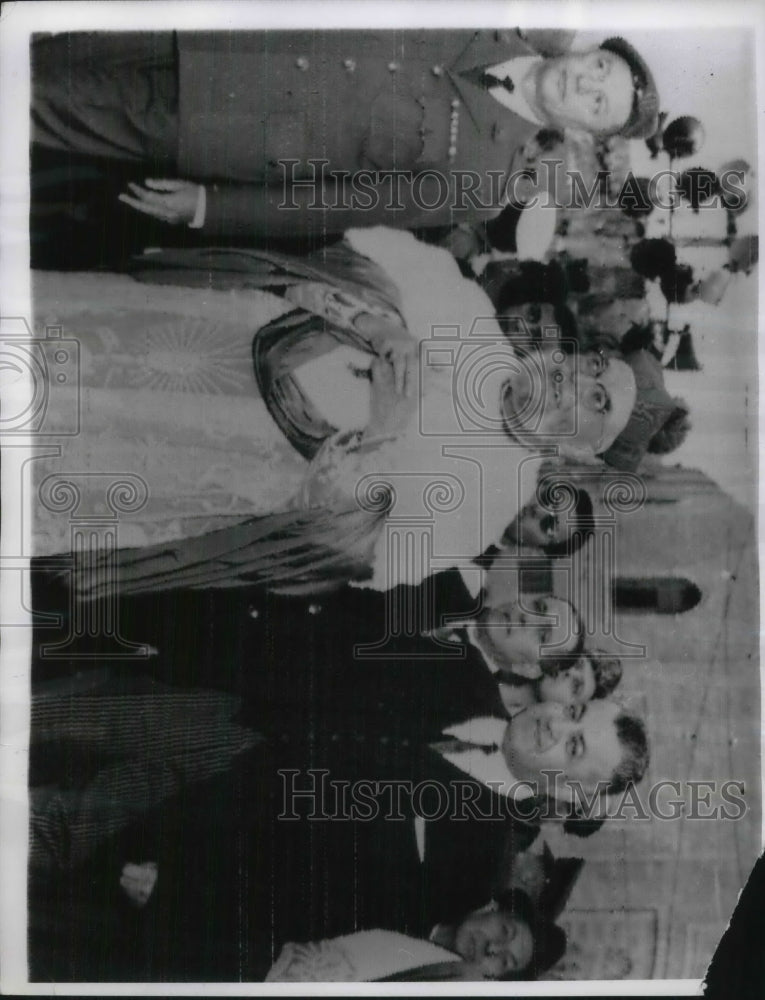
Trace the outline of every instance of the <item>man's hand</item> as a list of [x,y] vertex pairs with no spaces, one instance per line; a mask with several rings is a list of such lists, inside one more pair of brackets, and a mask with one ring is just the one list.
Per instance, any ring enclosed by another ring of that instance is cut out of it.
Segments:
[[356,325],[359,331],[372,342],[379,357],[390,365],[393,375],[395,392],[402,397],[409,398],[414,395],[417,377],[418,344],[404,328],[381,317],[366,313],[357,318]]
[[138,864],[132,863],[126,863],[123,868],[119,883],[131,903],[140,908],[146,905],[154,889],[158,876],[158,867],[156,862],[149,861]]
[[172,225],[190,224],[195,218],[201,185],[189,181],[170,179],[145,179],[144,187],[132,182],[128,184],[131,195],[124,193],[119,195],[119,200],[140,212]]
[[397,435],[407,426],[415,410],[417,398],[413,393],[407,395],[405,383],[403,391],[399,391],[396,369],[389,358],[375,357],[370,368],[372,388],[370,414],[370,419],[365,434],[365,439]]

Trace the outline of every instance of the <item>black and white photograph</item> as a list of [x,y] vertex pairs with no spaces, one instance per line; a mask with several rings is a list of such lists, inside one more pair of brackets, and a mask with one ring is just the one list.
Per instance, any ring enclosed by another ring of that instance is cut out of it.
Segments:
[[251,993],[314,992],[333,982],[397,994],[459,981],[467,991],[601,990],[759,998],[765,978],[750,922],[761,919],[752,874],[762,850],[759,516],[758,52],[764,21],[756,4],[337,2],[327,3],[6,3],[2,16],[2,287],[0,366],[2,470],[0,736],[0,950],[3,991],[64,993],[235,984]]

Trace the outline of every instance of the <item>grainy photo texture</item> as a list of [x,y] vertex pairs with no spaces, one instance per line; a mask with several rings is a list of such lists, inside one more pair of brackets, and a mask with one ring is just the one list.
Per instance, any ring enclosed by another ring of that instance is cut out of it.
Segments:
[[25,409],[2,408],[4,441],[32,440],[22,490],[28,535],[7,575],[33,626],[28,787],[28,981],[260,983],[702,979],[760,850],[759,584],[756,540],[758,227],[755,56],[751,32],[742,28],[578,31],[528,27],[183,30],[181,18],[165,30],[37,31],[29,37],[31,315],[3,317],[3,368],[28,374],[34,391]]

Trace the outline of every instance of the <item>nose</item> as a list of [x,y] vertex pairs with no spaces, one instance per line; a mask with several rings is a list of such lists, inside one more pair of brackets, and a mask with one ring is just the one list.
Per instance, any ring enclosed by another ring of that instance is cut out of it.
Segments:
[[594,76],[586,71],[582,71],[577,76],[577,91],[582,94],[587,94],[593,91],[598,82]]
[[564,706],[559,706],[555,703],[551,703],[561,710],[549,715],[546,720],[550,743],[546,750],[551,746],[555,745],[565,739],[573,725],[572,721],[565,713]]
[[561,736],[554,717],[549,716],[540,722],[540,749],[542,753],[545,753],[555,746],[560,742]]

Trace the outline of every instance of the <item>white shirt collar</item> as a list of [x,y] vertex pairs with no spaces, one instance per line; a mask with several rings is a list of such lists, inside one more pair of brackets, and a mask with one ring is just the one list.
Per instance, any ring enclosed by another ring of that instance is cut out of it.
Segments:
[[520,801],[535,794],[529,783],[520,781],[512,774],[501,751],[502,743],[509,720],[492,717],[476,717],[444,729],[444,734],[465,741],[483,744],[496,744],[498,750],[488,753],[481,749],[471,749],[452,752],[440,751],[443,757],[459,769],[484,784],[497,794],[506,796],[513,801]]
[[[500,749],[489,753],[478,749],[452,752],[439,750],[440,755],[464,773],[485,785],[496,794],[506,796],[513,801],[520,801],[532,796],[534,792],[527,782],[518,781],[510,770]],[[442,732],[459,740],[484,744],[495,744],[500,748],[509,721],[493,717],[476,717],[446,728]],[[414,816],[414,830],[419,860],[424,863],[425,853],[425,820],[420,816]]]
[[542,61],[542,56],[520,56],[488,68],[488,72],[500,78],[510,76],[515,86],[513,91],[509,92],[503,87],[491,87],[488,91],[498,102],[511,111],[519,115],[528,121],[541,127],[544,125],[532,109],[525,97],[521,86],[521,82],[532,67]]
[[497,674],[499,670],[498,666],[492,659],[488,657],[485,651],[478,640],[478,630],[475,623],[471,622],[465,626],[466,637],[468,641],[480,654],[487,667],[492,674]]
[[[512,802],[520,802],[536,794],[527,781],[518,780],[508,766],[501,749],[509,720],[485,715],[449,726],[443,730],[444,735],[471,743],[496,744],[498,749],[489,754],[482,750],[438,750],[442,757],[461,771],[480,782],[497,795],[506,795]],[[414,816],[414,834],[420,861],[425,861],[425,820],[420,816]]]

